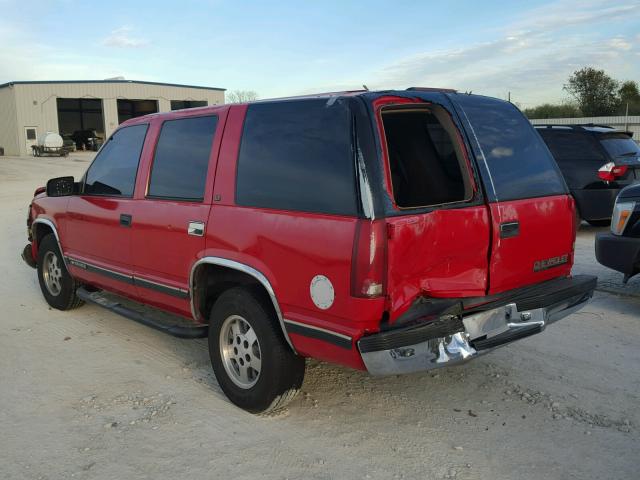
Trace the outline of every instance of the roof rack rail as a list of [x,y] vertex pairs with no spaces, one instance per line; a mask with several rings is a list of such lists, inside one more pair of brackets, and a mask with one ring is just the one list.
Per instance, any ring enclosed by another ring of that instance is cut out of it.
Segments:
[[435,92],[457,93],[457,89],[445,88],[423,87],[410,87],[405,90],[410,91],[416,91]]
[[589,123],[587,124],[581,124],[578,126],[583,126],[594,127],[605,128],[614,129],[616,128],[609,125],[599,124]]

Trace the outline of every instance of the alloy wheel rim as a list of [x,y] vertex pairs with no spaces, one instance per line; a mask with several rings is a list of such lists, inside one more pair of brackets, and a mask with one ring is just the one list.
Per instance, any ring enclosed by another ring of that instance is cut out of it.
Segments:
[[244,318],[238,315],[232,315],[224,320],[220,333],[219,340],[220,353],[225,370],[232,381],[241,388],[248,389],[254,386],[259,379],[261,368],[261,351],[259,341],[251,324]]
[[54,252],[49,251],[44,256],[42,273],[45,285],[49,293],[53,296],[58,296],[62,289],[62,271],[58,257]]

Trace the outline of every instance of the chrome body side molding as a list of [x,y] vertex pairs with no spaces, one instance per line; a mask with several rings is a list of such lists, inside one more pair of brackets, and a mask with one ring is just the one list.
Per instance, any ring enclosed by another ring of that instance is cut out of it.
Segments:
[[352,348],[352,337],[334,331],[287,319],[285,319],[284,322],[290,332],[308,337],[313,338],[327,342],[348,350]]
[[286,329],[284,319],[272,286],[266,276],[259,271],[245,264],[235,261],[220,257],[207,256],[202,258],[195,262],[191,269],[189,283],[189,288],[191,300],[191,309],[193,317],[196,321],[202,320],[197,309],[196,304],[198,300],[196,293],[197,285],[195,284],[196,278],[196,273],[199,267],[206,264],[220,266],[239,271],[249,275],[256,279],[265,289],[269,295],[279,321],[282,332],[287,342],[295,353],[295,349],[290,339]]

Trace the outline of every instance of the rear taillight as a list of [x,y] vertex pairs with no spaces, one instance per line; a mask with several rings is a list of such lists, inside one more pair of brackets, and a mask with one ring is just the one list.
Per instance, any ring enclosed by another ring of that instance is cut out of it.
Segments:
[[568,196],[569,203],[572,214],[572,239],[575,241],[580,221],[575,202],[574,197]]
[[603,180],[609,182],[615,181],[616,179],[621,177],[625,175],[627,171],[628,167],[625,165],[617,165],[613,162],[609,162],[602,166],[598,171],[598,176]]
[[387,244],[386,220],[358,220],[354,242],[352,261],[351,284],[351,295],[356,297],[375,298],[385,295]]

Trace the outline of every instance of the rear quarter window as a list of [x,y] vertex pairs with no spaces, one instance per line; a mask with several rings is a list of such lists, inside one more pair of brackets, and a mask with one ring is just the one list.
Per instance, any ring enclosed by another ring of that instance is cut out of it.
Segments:
[[487,190],[493,190],[493,200],[504,201],[554,195],[567,193],[564,181],[553,158],[545,144],[524,115],[511,103],[487,97],[462,94],[457,94],[450,97],[462,110],[467,122],[474,152],[481,166],[484,182]]
[[347,215],[357,215],[354,159],[352,148],[351,116],[348,106],[342,100],[330,101],[320,100],[290,101],[249,105],[246,115],[237,168],[236,201],[238,205],[277,209]]

